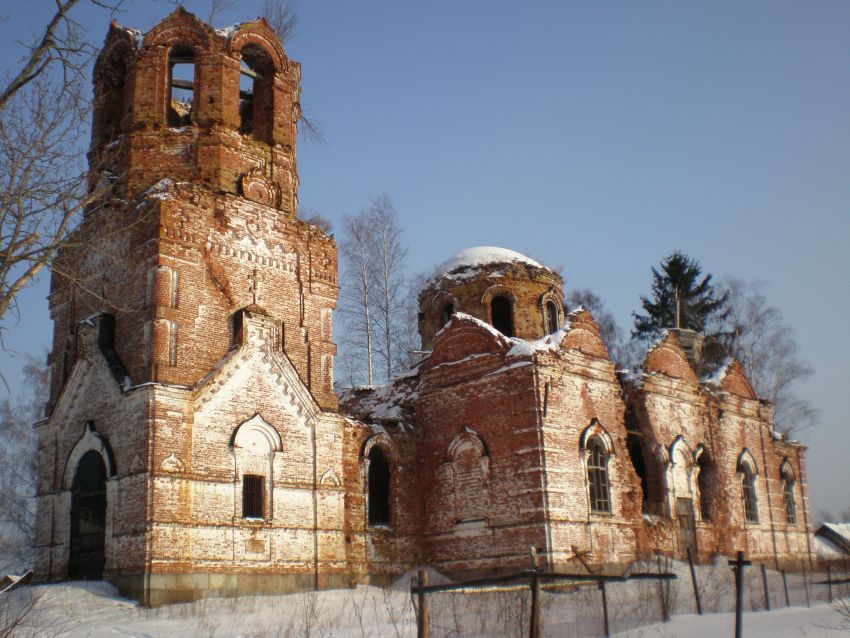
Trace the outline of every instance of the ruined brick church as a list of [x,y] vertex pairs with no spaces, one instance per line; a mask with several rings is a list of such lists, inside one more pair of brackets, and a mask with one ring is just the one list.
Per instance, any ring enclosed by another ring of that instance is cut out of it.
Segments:
[[276,35],[262,19],[217,31],[180,8],[145,34],[112,24],[94,71],[95,108],[89,157],[91,202],[73,240],[58,258],[49,301],[54,327],[48,417],[38,425],[37,579],[104,578],[150,605],[208,595],[348,586],[354,582],[386,582],[414,566],[426,564],[457,578],[523,568],[534,546],[544,567],[559,570],[603,569],[615,573],[656,551],[705,561],[740,550],[775,565],[809,556],[812,529],[806,486],[805,449],[775,434],[771,405],[757,397],[740,364],[731,359],[708,368],[702,362],[703,337],[687,330],[672,330],[649,351],[641,376],[619,377],[589,311],[564,309],[564,282],[556,272],[516,252],[493,248],[464,250],[439,268],[418,297],[423,355],[415,366],[385,387],[351,390],[341,404],[333,388],[333,314],[339,292],[334,238],[297,217],[296,143],[301,67],[287,57]]

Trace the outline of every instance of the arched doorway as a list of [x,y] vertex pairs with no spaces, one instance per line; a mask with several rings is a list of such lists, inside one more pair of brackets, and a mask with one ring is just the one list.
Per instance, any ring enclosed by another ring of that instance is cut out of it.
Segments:
[[71,514],[69,564],[68,568],[69,578],[75,580],[99,580],[103,578],[105,535],[106,501],[106,468],[100,454],[91,450],[83,455],[78,464],[71,489]]

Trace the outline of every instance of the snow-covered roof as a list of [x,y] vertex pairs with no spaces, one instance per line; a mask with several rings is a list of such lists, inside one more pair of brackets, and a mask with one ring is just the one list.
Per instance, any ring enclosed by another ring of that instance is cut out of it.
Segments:
[[437,275],[447,274],[461,268],[475,268],[491,264],[502,263],[522,263],[539,268],[543,267],[540,263],[518,252],[504,248],[492,246],[473,247],[462,250],[441,264],[436,269]]

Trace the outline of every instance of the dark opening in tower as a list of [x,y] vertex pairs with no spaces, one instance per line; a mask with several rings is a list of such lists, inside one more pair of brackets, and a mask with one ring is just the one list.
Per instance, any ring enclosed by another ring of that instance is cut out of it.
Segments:
[[169,85],[170,91],[167,112],[168,125],[174,127],[181,127],[190,124],[195,97],[194,93],[195,85],[195,58],[194,51],[188,46],[179,45],[172,48],[169,54]]
[[389,526],[390,522],[390,467],[387,457],[379,447],[373,447],[368,456],[369,461],[368,472],[368,523],[372,526]]
[[242,49],[239,110],[240,118],[240,132],[245,135],[250,135],[256,140],[271,143],[273,130],[273,109],[274,65],[269,54],[260,46],[249,44]]
[[510,337],[514,336],[514,329],[511,302],[507,297],[499,295],[492,299],[491,306],[491,313],[492,325],[504,335]]

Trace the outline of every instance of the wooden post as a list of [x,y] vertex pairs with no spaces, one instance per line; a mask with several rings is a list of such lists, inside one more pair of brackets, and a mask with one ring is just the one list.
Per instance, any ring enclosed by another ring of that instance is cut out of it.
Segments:
[[831,602],[833,598],[832,583],[831,566],[827,565],[827,572],[828,594],[828,598],[827,602]]
[[771,610],[769,593],[768,582],[765,564],[761,564],[761,570],[763,583],[765,606],[767,611]]
[[790,607],[790,599],[789,595],[787,582],[786,571],[782,568],[781,572],[786,603],[786,607]]
[[609,620],[607,598],[606,582],[603,580],[598,581],[598,585],[602,595],[603,618],[604,626],[604,634],[605,638],[609,638],[610,634]]
[[[669,621],[669,615],[665,593],[665,586],[663,578],[658,579],[660,602],[661,604],[662,618],[665,623]],[[657,550],[657,566],[659,575],[662,574],[661,555],[660,551]]]
[[694,563],[690,546],[687,549],[687,554],[694,593],[697,610],[699,616],[703,614],[699,589],[697,581]]
[[[429,603],[428,597],[426,593],[420,590],[418,594],[418,604],[417,631],[417,638],[429,638],[430,634]],[[418,584],[420,588],[427,586],[429,581],[428,572],[424,570],[418,570]]]
[[729,563],[735,573],[736,599],[735,634],[735,638],[742,638],[743,634],[743,614],[744,598],[743,594],[744,586],[744,572],[743,568],[752,564],[751,562],[744,559],[744,552],[738,551],[736,560],[729,560]]
[[811,603],[809,593],[807,577],[806,570],[805,559],[801,559],[802,573],[803,580],[807,607],[811,607]]
[[538,572],[539,570],[539,564],[536,549],[532,545],[531,552],[531,568],[533,572],[530,585],[531,593],[531,612],[529,632],[530,638],[540,638],[541,634],[540,619],[539,582]]

